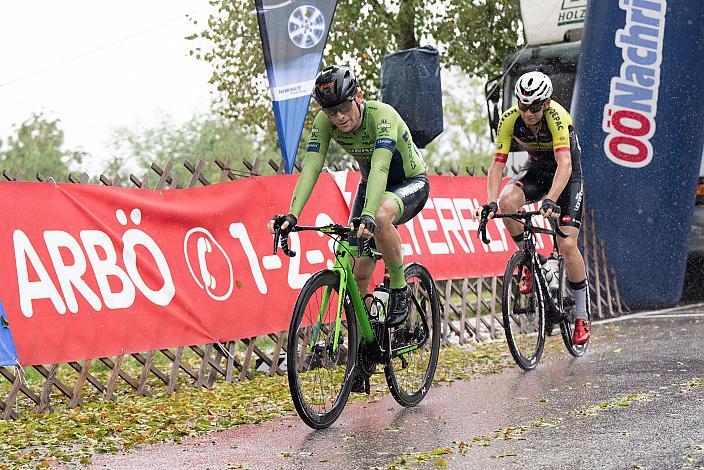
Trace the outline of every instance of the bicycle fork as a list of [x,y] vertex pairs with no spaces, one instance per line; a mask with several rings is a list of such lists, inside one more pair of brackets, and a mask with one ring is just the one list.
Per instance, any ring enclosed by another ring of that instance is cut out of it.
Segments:
[[[375,339],[367,316],[365,307],[353,278],[353,274],[349,264],[343,264],[346,254],[345,252],[340,253],[338,252],[333,270],[337,273],[339,278],[338,293],[338,301],[335,319],[335,328],[333,338],[333,353],[337,353],[340,343],[340,337],[345,301],[349,293],[353,308],[357,314],[357,323],[364,341],[371,342]],[[329,305],[333,287],[331,286],[326,286],[324,291],[316,324],[312,328],[312,335],[308,350],[311,352],[317,341],[324,325],[325,313]]]

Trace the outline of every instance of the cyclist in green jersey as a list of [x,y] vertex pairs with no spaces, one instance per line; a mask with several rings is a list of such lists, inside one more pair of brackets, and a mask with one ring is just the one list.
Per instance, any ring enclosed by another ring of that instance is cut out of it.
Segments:
[[[296,185],[289,210],[281,226],[281,230],[290,230],[295,226],[323,167],[330,140],[334,139],[360,166],[361,178],[351,211],[350,220],[359,216],[360,222],[357,237],[363,239],[371,238],[382,255],[390,276],[390,293],[386,319],[386,326],[393,327],[402,324],[408,313],[409,289],[404,278],[401,239],[396,226],[407,222],[417,215],[424,206],[429,194],[429,183],[426,171],[426,164],[413,141],[408,127],[393,107],[382,102],[365,100],[353,74],[348,67],[330,66],[320,72],[315,81],[313,96],[322,109],[315,117],[304,160],[301,175]],[[354,273],[362,295],[367,294],[376,261],[364,256],[355,259]],[[268,224],[269,232],[274,233],[276,215]]]

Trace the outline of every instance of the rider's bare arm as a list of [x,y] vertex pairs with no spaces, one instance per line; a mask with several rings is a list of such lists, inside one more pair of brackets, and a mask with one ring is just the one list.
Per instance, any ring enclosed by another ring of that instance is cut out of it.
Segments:
[[552,142],[554,157],[557,163],[557,167],[550,190],[545,198],[556,201],[562,193],[572,173],[572,162],[570,148],[570,138],[569,131],[571,122],[571,118],[567,112],[557,103],[552,103],[545,113],[546,121],[552,137]]
[[495,202],[498,200],[499,192],[503,175],[505,164],[495,160],[490,167],[487,176],[487,203]]
[[557,162],[557,167],[550,190],[546,196],[546,198],[556,202],[562,193],[568,182],[572,173],[571,154],[569,148],[555,151],[555,158]]

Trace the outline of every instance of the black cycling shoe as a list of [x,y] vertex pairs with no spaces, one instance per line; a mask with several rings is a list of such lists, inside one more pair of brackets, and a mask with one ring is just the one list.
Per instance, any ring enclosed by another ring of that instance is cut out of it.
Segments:
[[386,319],[385,323],[387,327],[394,327],[403,323],[406,319],[408,315],[409,307],[410,288],[407,284],[404,288],[394,289],[395,288],[390,289],[388,308],[386,315]]

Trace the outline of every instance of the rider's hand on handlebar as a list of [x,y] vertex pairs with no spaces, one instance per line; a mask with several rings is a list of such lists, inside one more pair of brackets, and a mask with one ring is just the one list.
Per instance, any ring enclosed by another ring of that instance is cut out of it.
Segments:
[[376,226],[375,219],[368,215],[362,215],[360,218],[358,231],[357,232],[357,237],[360,239],[366,239],[371,238],[376,230]]
[[286,215],[277,214],[267,223],[267,227],[271,234],[274,234],[276,229],[280,228],[283,233],[286,233],[293,229],[297,223],[297,217],[290,213]]
[[560,206],[550,199],[545,198],[543,201],[541,206],[540,211],[544,217],[558,218],[561,212]]
[[475,212],[475,216],[479,218],[488,220],[492,218],[498,211],[498,206],[497,202],[491,202],[478,208]]

